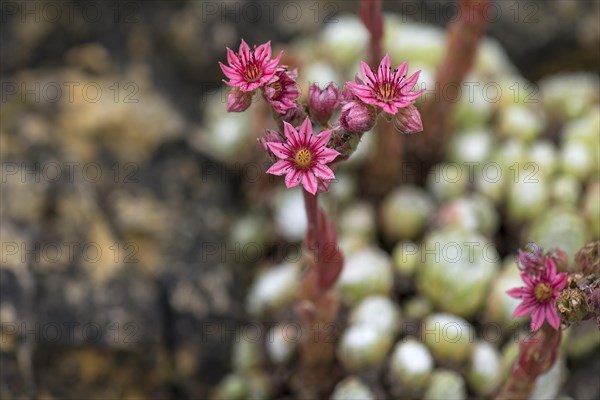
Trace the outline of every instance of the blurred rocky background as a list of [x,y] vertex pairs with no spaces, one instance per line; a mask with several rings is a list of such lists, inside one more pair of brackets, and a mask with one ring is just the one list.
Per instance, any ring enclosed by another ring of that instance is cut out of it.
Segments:
[[[220,90],[222,77],[217,62],[225,59],[225,46],[237,48],[240,37],[252,44],[272,40],[276,49],[337,23],[339,15],[358,12],[358,1],[278,1],[265,3],[241,1],[1,1],[0,6],[0,76],[1,91],[0,130],[1,186],[0,335],[0,399],[124,398],[206,398],[229,369],[236,327],[249,321],[244,302],[255,271],[235,247],[228,247],[227,237],[245,238],[256,232],[254,218],[240,225],[239,218],[253,208],[246,200],[258,197],[260,179],[247,179],[252,171],[223,161],[223,155],[205,151],[206,129],[221,133],[225,144],[231,127],[226,123],[207,129],[215,109],[225,108],[224,95],[214,105],[209,102]],[[497,1],[490,11],[490,36],[496,38],[519,71],[529,80],[536,81],[552,73],[584,70],[597,71],[600,63],[599,1]],[[451,2],[429,0],[384,2],[384,11],[404,14],[403,20],[444,26],[453,18]],[[588,370],[597,377],[600,366],[597,360],[582,367],[582,375],[572,370],[571,394],[585,399],[599,393],[582,388]],[[258,206],[251,213],[267,220],[278,218],[277,212]],[[277,232],[280,237],[298,237],[296,232]],[[266,223],[267,237],[279,229]],[[273,244],[268,253],[278,254],[281,244]],[[341,39],[353,43],[351,31]]]

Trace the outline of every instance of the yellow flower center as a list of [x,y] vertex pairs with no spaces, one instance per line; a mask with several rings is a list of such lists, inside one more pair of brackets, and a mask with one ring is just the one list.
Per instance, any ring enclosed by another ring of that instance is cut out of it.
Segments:
[[275,90],[274,96],[272,97],[276,99],[280,97],[283,88],[281,83],[278,81],[276,81],[269,85],[269,86]]
[[384,101],[388,101],[394,99],[395,95],[395,86],[388,82],[389,83],[384,83],[378,86],[378,89],[376,93],[376,96],[379,100]]
[[306,169],[311,166],[312,160],[312,156],[311,152],[307,149],[304,148],[297,151],[294,156],[294,161],[297,167],[301,168],[302,169]]
[[244,71],[244,76],[247,82],[254,82],[258,80],[262,75],[262,71],[260,67],[256,64],[254,63],[250,63],[246,68]]
[[546,302],[552,297],[553,291],[549,284],[543,282],[539,282],[536,286],[534,290],[534,293],[537,300],[543,303]]

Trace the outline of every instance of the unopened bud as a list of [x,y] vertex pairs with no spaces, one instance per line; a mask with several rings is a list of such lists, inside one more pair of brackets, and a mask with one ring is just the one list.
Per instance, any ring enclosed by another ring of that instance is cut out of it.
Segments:
[[565,288],[559,295],[556,301],[556,305],[559,316],[563,322],[570,324],[581,320],[585,318],[589,311],[587,301],[584,292],[577,288]]
[[339,93],[332,83],[328,84],[322,91],[316,83],[309,86],[308,101],[310,113],[314,122],[320,125],[325,125],[331,117],[335,109],[339,103]]
[[408,106],[400,109],[395,115],[393,120],[394,126],[400,133],[407,134],[417,133],[422,131],[423,127],[422,123],[421,116],[418,109],[413,105]]
[[227,112],[243,112],[251,105],[253,92],[245,92],[235,88],[228,93],[227,98]]
[[374,126],[376,119],[376,113],[374,109],[366,104],[358,101],[350,101],[342,107],[342,113],[340,117],[340,124],[344,130],[354,133],[359,133],[368,131]]
[[294,126],[298,126],[304,121],[306,117],[306,113],[303,106],[299,104],[296,104],[295,107],[288,109],[282,116],[282,120],[287,122]]
[[567,272],[568,270],[568,255],[563,251],[557,248],[553,249],[551,249],[548,254],[549,257],[555,262],[557,269],[558,272]]
[[258,141],[262,148],[270,154],[271,154],[271,152],[266,144],[272,142],[281,143],[284,141],[280,134],[278,132],[271,130],[267,129],[262,137],[258,138]]
[[363,133],[355,133],[349,132],[345,130],[340,126],[336,126],[334,129],[334,133],[332,136],[332,147],[341,154],[341,157],[347,158],[351,156],[356,150],[361,139]]
[[543,267],[545,265],[543,251],[536,243],[530,241],[524,251],[518,249],[518,267],[522,270],[532,275],[536,275]]
[[576,253],[575,258],[577,270],[582,272],[585,275],[595,274],[596,275],[600,275],[600,241],[596,241],[588,244],[581,249]]

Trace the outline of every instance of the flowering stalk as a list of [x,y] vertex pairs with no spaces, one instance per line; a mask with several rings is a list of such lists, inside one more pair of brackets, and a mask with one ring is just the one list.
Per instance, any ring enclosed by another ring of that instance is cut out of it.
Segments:
[[[343,257],[338,247],[334,224],[318,206],[318,193],[327,192],[335,176],[333,170],[335,164],[345,160],[352,154],[364,133],[373,127],[379,115],[384,114],[395,121],[395,128],[412,132],[418,131],[422,128],[419,112],[412,104],[422,92],[413,92],[419,76],[419,71],[406,79],[407,62],[392,70],[389,55],[384,56],[377,70],[372,70],[365,62],[361,63],[362,80],[357,77],[355,82],[346,82],[346,88],[342,94],[331,84],[322,89],[315,83],[309,89],[308,107],[298,103],[299,91],[296,84],[296,71],[289,72],[286,66],[278,65],[280,55],[272,61],[269,42],[252,49],[242,40],[238,54],[227,48],[228,66],[221,64],[222,71],[230,80],[224,82],[233,87],[227,99],[227,107],[229,112],[242,112],[250,106],[252,95],[259,91],[271,109],[280,131],[267,130],[259,142],[274,162],[266,173],[285,177],[286,188],[301,186],[303,190],[308,227],[305,243],[312,256],[309,267],[300,287],[300,298],[296,308],[306,332],[314,332],[301,346],[300,365],[295,385],[301,398],[321,398],[329,392],[334,381],[330,374],[335,354],[330,329],[339,308],[339,296],[333,289],[343,267]],[[371,2],[379,4],[369,18],[373,29],[380,29],[373,37],[380,41],[382,25],[380,2]],[[341,106],[339,121],[330,122],[335,110]]]
[[528,398],[533,390],[537,377],[549,370],[556,360],[561,340],[561,327],[566,327],[573,323],[587,319],[596,318],[600,326],[600,242],[594,242],[583,247],[576,255],[576,265],[568,272],[557,273],[557,264],[564,270],[568,270],[566,254],[559,249],[554,249],[546,253],[535,243],[530,243],[528,251],[519,251],[518,266],[521,271],[521,276],[526,286],[506,291],[510,296],[522,299],[522,303],[515,309],[513,316],[532,316],[531,329],[536,332],[532,338],[521,342],[519,354],[511,369],[509,377],[496,398],[503,399]]
[[520,351],[517,359],[511,368],[509,377],[496,397],[499,400],[525,399],[529,398],[534,388],[536,380],[540,375],[548,371],[556,361],[561,340],[561,332],[546,323],[535,334],[532,338],[524,339],[520,344]]
[[[458,11],[459,18],[451,24],[448,30],[448,37],[445,55],[437,72],[435,89],[444,93],[447,88],[460,86],[471,67],[474,61],[479,41],[485,31],[488,19],[484,16],[488,6],[488,0],[458,0]],[[439,101],[431,101],[426,104],[424,111],[425,119],[429,122],[420,139],[416,143],[416,155],[421,159],[429,160],[433,164],[444,155],[449,133],[453,131],[449,126],[451,114],[455,103],[450,96],[441,96]]]
[[360,17],[363,23],[370,33],[369,60],[369,64],[375,65],[382,55],[381,45],[381,41],[383,34],[383,18],[382,13],[381,0],[362,0],[360,4]]
[[[380,85],[376,86],[374,82],[370,83],[378,91],[375,95],[363,100],[366,104],[376,104],[379,96],[384,99],[379,104],[391,117],[393,124],[383,125],[380,130],[380,135],[372,162],[368,166],[371,179],[366,182],[368,191],[373,194],[380,195],[388,192],[397,181],[400,175],[403,153],[402,137],[398,136],[396,132],[407,133],[414,133],[422,131],[421,118],[419,112],[412,104],[422,92],[411,92],[418,77],[418,73],[405,80],[403,87],[399,85],[393,85],[394,81],[391,77],[404,80],[407,68],[407,63],[402,64],[398,69],[391,71],[389,56],[386,55],[387,61],[383,67],[383,60],[376,73],[381,78],[381,73],[390,75],[385,79],[379,79]],[[381,43],[383,35],[383,18],[381,0],[362,0],[360,4],[360,16],[363,23],[370,33],[369,64],[374,67],[383,55]],[[389,101],[396,94],[395,89],[402,92],[405,103]],[[361,64],[361,71],[366,82],[369,86],[369,68]],[[357,83],[348,82],[349,87],[355,86],[359,90]],[[372,129],[375,121],[366,129]],[[368,87],[362,90],[368,94]],[[414,95],[413,100],[409,99],[410,95]],[[414,83],[410,80],[414,79]]]

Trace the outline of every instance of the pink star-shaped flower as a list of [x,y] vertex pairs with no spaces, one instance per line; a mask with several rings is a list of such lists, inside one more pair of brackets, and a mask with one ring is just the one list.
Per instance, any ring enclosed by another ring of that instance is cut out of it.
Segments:
[[551,258],[545,257],[545,267],[542,271],[535,275],[531,275],[525,271],[521,271],[521,277],[527,286],[508,290],[507,292],[510,296],[522,299],[522,303],[513,311],[513,316],[521,317],[531,315],[531,329],[534,331],[539,329],[545,320],[555,329],[559,329],[560,321],[556,308],[556,299],[562,289],[564,289],[567,283],[567,277],[566,273],[557,273],[555,262]]
[[286,174],[285,183],[288,188],[294,187],[301,183],[306,191],[314,195],[317,191],[320,182],[325,184],[336,177],[333,172],[327,164],[331,163],[340,153],[333,149],[326,147],[334,131],[330,130],[321,131],[319,135],[313,135],[311,120],[307,117],[297,130],[287,122],[284,123],[285,142],[267,142],[266,146],[279,160],[268,169],[267,173],[280,176]]
[[270,41],[259,46],[252,51],[242,38],[238,53],[234,53],[231,49],[227,48],[227,58],[229,66],[219,62],[221,68],[223,72],[230,81],[223,81],[228,85],[236,87],[243,91],[252,91],[270,81],[275,75],[281,54],[271,61],[271,50]]
[[362,61],[360,67],[364,82],[360,78],[356,77],[356,82],[347,82],[346,84],[359,99],[365,103],[379,107],[384,111],[390,114],[396,114],[399,109],[411,105],[423,93],[424,89],[414,92],[412,90],[416,84],[421,71],[416,72],[408,78],[405,77],[408,69],[408,62],[403,62],[397,69],[392,69],[390,57],[387,53],[382,60],[377,71],[372,71],[368,64]]

